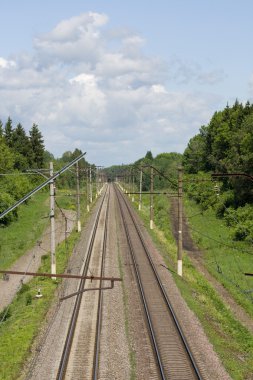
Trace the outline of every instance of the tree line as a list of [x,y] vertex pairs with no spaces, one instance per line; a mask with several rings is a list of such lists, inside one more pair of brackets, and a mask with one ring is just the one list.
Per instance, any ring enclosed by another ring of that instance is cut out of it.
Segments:
[[[197,135],[191,138],[183,154],[175,153],[163,153],[153,157],[152,152],[148,151],[146,156],[129,165],[114,166],[107,169],[107,175],[113,179],[122,174],[129,181],[130,175],[136,184],[139,180],[139,167],[147,165],[151,165],[157,168],[161,174],[156,173],[154,180],[155,189],[165,189],[177,183],[177,167],[182,164],[184,173],[184,191],[204,210],[212,208],[218,218],[223,218],[226,224],[231,227],[231,237],[236,240],[253,240],[253,183],[245,177],[225,177],[216,182],[211,180],[211,173],[243,173],[253,175],[253,105],[249,101],[244,105],[236,100],[232,106],[227,105],[223,110],[215,112],[208,124],[201,127]],[[144,169],[143,186],[143,191],[148,191],[150,187],[150,177],[148,169]]]
[[[42,178],[39,174],[29,175],[28,173],[30,169],[49,169],[49,161],[54,161],[54,171],[61,169],[66,163],[71,161],[83,153],[76,148],[73,153],[69,151],[64,153],[61,158],[54,158],[53,154],[45,150],[44,140],[41,132],[37,124],[33,124],[28,134],[20,122],[15,127],[10,116],[4,124],[0,119],[0,185],[1,189],[0,196],[0,212],[5,210],[30,191],[36,186],[42,182]],[[57,181],[57,186],[62,187],[73,187],[75,182],[75,175],[69,172]],[[4,227],[18,217],[18,208],[13,211],[0,220],[0,226]],[[78,165],[82,168],[89,164],[83,158]]]
[[43,167],[45,159],[45,152],[44,141],[41,133],[39,130],[38,125],[33,124],[30,130],[28,136],[21,123],[18,123],[16,127],[14,127],[10,116],[4,125],[0,119],[0,131],[1,153],[1,158],[3,158],[3,150],[5,150],[8,158],[7,167],[1,167],[1,173],[11,170],[24,170],[30,167],[37,168]]
[[137,184],[138,184],[140,177],[140,171],[142,167],[142,191],[149,191],[150,187],[150,165],[159,170],[159,172],[154,171],[154,185],[156,189],[163,189],[169,186],[168,179],[169,177],[170,181],[176,185],[177,181],[177,169],[180,164],[181,166],[182,158],[182,154],[173,152],[169,153],[161,153],[154,157],[151,151],[147,151],[146,155],[138,160],[131,164],[123,165],[115,165],[105,169],[105,173],[110,180],[115,181],[117,178],[120,182],[122,179],[127,182],[129,186],[135,185],[135,189],[139,188]]
[[223,110],[215,112],[208,124],[201,127],[198,134],[191,139],[183,155],[183,161],[184,171],[188,174],[189,178],[197,175],[203,181],[192,183],[186,186],[187,193],[204,209],[211,207],[215,210],[217,217],[224,218],[227,225],[231,227],[231,234],[233,239],[253,241],[253,185],[252,181],[245,177],[226,177],[211,186],[205,179],[210,178],[210,173],[221,173],[225,174],[236,173],[248,174],[253,176],[253,105],[249,101],[244,105],[236,100],[232,106],[227,105]]

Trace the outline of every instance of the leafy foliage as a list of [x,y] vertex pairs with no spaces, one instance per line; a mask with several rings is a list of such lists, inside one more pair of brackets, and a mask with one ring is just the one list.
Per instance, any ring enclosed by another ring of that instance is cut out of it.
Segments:
[[30,131],[29,130],[30,138],[31,152],[31,156],[30,158],[36,168],[40,168],[43,167],[44,161],[44,143],[41,132],[40,132],[38,127],[35,123],[33,125]]
[[107,176],[113,181],[117,179],[129,184],[133,181],[136,185],[139,182],[141,167],[143,172],[142,183],[142,190],[147,192],[150,188],[150,166],[152,166],[158,171],[154,170],[154,185],[155,189],[162,189],[168,187],[172,183],[176,183],[177,173],[177,169],[180,164],[181,166],[182,159],[182,155],[178,153],[163,153],[159,154],[155,157],[153,157],[152,152],[148,151],[144,157],[129,165],[116,165],[105,169]]
[[[20,173],[31,167],[38,167],[38,163],[43,166],[44,162],[42,158],[39,162],[37,158],[44,154],[44,148],[42,136],[39,131],[37,126],[33,126],[30,132],[30,137],[26,135],[25,129],[23,127],[20,123],[14,129],[10,116],[4,126],[0,120],[0,184],[1,188],[0,201],[0,211],[2,212],[13,204],[31,190],[38,182],[38,178],[36,179],[26,176]],[[7,225],[18,216],[17,209],[0,219],[0,225],[3,226]],[[36,151],[40,152],[40,155],[36,155]]]
[[[194,136],[189,142],[183,156],[184,169],[186,173],[198,175],[199,180],[204,173],[210,180],[210,172],[221,173],[239,173],[253,175],[253,105],[248,102],[244,105],[236,101],[232,107],[226,106],[224,110],[215,113],[207,126],[202,126],[198,135]],[[221,185],[221,194],[219,198],[215,200],[211,187],[207,190],[208,185],[202,184],[196,184],[193,186],[187,186],[188,193],[196,202],[201,204],[204,210],[208,207],[214,207],[216,211],[216,215],[220,217],[225,216],[227,221],[231,221],[231,216],[236,219],[236,224],[231,225],[233,230],[232,237],[237,240],[252,239],[253,235],[253,224],[250,220],[252,219],[253,190],[252,181],[245,177],[228,177],[223,178]]]

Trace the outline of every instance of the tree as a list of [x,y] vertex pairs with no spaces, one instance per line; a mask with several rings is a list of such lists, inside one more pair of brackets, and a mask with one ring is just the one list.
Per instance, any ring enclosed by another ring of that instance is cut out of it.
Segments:
[[12,137],[12,148],[15,152],[15,154],[18,154],[17,157],[15,164],[15,168],[19,170],[23,170],[27,168],[29,160],[29,158],[32,154],[32,150],[31,146],[30,141],[24,129],[20,123],[19,123],[15,129],[13,130]]
[[1,173],[5,173],[9,171],[12,171],[14,166],[15,156],[14,154],[6,144],[4,138],[1,138],[0,136],[0,171]]
[[206,150],[206,142],[204,138],[199,134],[190,139],[190,140],[186,149],[183,156],[183,160],[184,170],[188,173],[194,174],[205,169],[205,165],[206,163],[203,159],[204,154]]
[[147,151],[145,158],[145,159],[152,160],[153,160],[153,156],[151,151]]
[[12,121],[10,117],[8,117],[8,119],[5,125],[4,130],[4,136],[6,144],[10,147],[12,147],[12,133],[13,135]]
[[39,130],[38,125],[34,124],[29,132],[30,136],[30,140],[32,156],[31,158],[33,162],[33,165],[38,168],[42,168],[44,163],[44,150],[45,152],[44,145],[44,141],[41,133]]

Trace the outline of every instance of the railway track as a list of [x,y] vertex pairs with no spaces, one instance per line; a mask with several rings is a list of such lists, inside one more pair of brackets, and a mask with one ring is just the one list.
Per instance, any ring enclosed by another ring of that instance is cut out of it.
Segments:
[[164,289],[148,249],[130,206],[124,196],[115,185],[114,187],[117,196],[126,236],[134,267],[140,293],[146,317],[150,338],[153,348],[154,354],[157,364],[157,368],[161,379],[166,380],[201,380],[202,378],[186,340],[168,296]]
[[[58,380],[80,378],[87,378],[96,380],[98,375],[100,336],[102,315],[103,292],[100,290],[83,292],[83,290],[94,289],[94,284],[84,279],[80,281],[74,306],[66,338],[56,379]],[[85,261],[83,265],[82,274],[84,276],[90,275],[103,276],[106,250],[109,203],[110,195],[110,189],[108,188],[104,195],[97,213],[87,252]],[[95,288],[101,288],[103,284],[100,279],[99,286],[96,282]],[[96,314],[97,316],[95,321],[93,316]],[[88,308],[91,313],[86,313]],[[100,273],[97,272],[100,267]]]
[[[218,362],[211,353],[208,340],[195,329],[193,313],[189,313],[182,300],[170,275],[160,267],[160,256],[154,248],[147,232],[143,230],[139,221],[127,198],[111,183],[104,194],[99,200],[87,230],[83,233],[78,246],[75,250],[73,260],[69,268],[83,276],[105,277],[105,272],[109,271],[115,280],[119,277],[123,277],[125,282],[122,287],[118,287],[112,292],[94,291],[81,291],[96,288],[104,288],[107,283],[99,283],[98,280],[66,281],[60,293],[64,300],[70,294],[80,293],[75,297],[61,303],[47,329],[46,334],[36,347],[36,354],[31,364],[27,378],[36,380],[59,379],[87,379],[91,380],[126,379],[132,378],[153,380],[164,379],[168,380],[229,379],[224,370],[216,367]],[[183,309],[182,325],[189,329],[187,335],[196,355],[199,370],[168,298],[173,298],[173,304],[179,314]],[[157,272],[161,275],[163,285],[159,279]],[[158,262],[153,264],[151,257]]]

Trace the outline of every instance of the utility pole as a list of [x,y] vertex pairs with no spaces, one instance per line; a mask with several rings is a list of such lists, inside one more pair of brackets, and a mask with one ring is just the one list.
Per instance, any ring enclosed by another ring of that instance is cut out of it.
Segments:
[[150,181],[150,229],[153,229],[154,215],[154,209],[153,204],[154,194],[153,196],[154,190],[154,175],[153,168],[151,165],[150,170],[151,168]]
[[80,213],[80,190],[79,173],[79,164],[77,161],[76,166],[76,187],[77,185],[76,194],[76,200],[77,218],[77,231],[80,232],[81,232],[81,228]]
[[[83,157],[87,153],[82,153],[82,154],[63,167],[57,172],[53,175],[53,164],[54,163],[50,162],[50,178],[49,178],[41,184],[32,190],[24,196],[13,205],[8,208],[1,213],[0,214],[0,219],[16,208],[40,190],[49,184],[50,186],[50,213],[51,235],[51,274],[56,274],[56,268],[55,245],[55,222],[54,218],[55,212],[55,202],[54,198],[55,198],[54,180]],[[53,276],[52,278],[54,279],[57,277]]]
[[183,267],[182,258],[183,243],[182,238],[182,227],[183,223],[182,222],[183,218],[182,211],[182,195],[183,191],[182,182],[182,167],[179,167],[178,170],[178,245],[177,270],[177,274],[182,277],[182,265]]
[[1,213],[0,214],[0,219],[2,218],[10,212],[12,211],[28,199],[37,192],[43,188],[47,185],[50,184],[51,181],[56,179],[57,177],[63,173],[70,167],[73,165],[83,157],[86,153],[87,152],[83,153],[72,161],[66,165],[53,175],[53,178],[47,178],[47,180],[32,190],[24,196],[14,204],[13,205],[9,207]]
[[141,166],[140,175],[140,182],[139,193],[140,191],[139,198],[139,210],[141,210],[142,206],[142,179],[143,171],[142,173],[142,168]]
[[130,196],[131,182],[131,172],[128,172],[127,177],[127,194],[129,198]]
[[[55,246],[55,192],[54,181],[53,178],[50,182],[50,214],[51,234],[51,272],[52,274],[56,274],[56,265]],[[50,162],[50,177],[54,176],[53,175],[53,162]],[[57,278],[52,278],[55,279]]]
[[[134,193],[134,187],[135,183],[134,174],[134,169],[132,172],[132,193]],[[134,194],[132,194],[132,202],[134,202]]]
[[96,169],[96,200],[97,198],[99,193],[98,184],[98,166]]
[[89,177],[90,191],[90,204],[91,204],[93,200],[92,189],[92,169],[90,165],[89,172]]
[[125,173],[124,177],[123,182],[124,180],[123,184],[124,182],[124,193],[127,194],[127,178]]
[[86,190],[87,198],[86,196],[87,205],[87,209],[88,213],[90,211],[89,202],[89,197],[90,199],[89,194],[89,169],[87,166],[86,173]]

